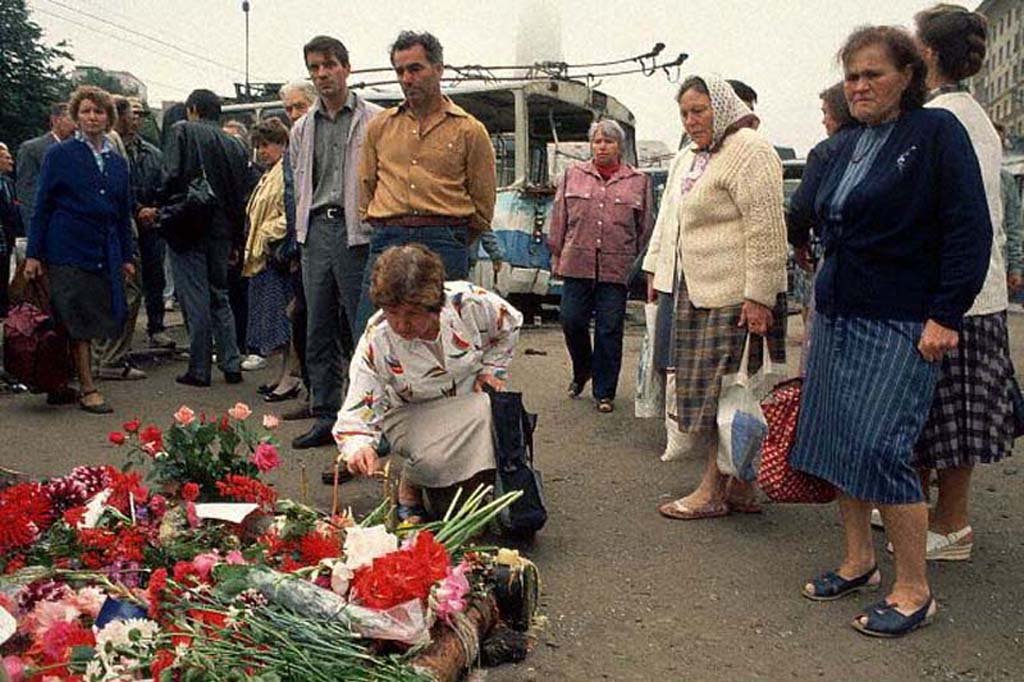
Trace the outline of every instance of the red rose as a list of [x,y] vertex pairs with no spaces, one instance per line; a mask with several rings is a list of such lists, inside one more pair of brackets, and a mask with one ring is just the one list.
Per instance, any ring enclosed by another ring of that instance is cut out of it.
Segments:
[[122,433],[117,431],[113,431],[108,434],[108,438],[109,442],[117,446],[120,446],[124,444],[126,440],[126,436]]
[[198,497],[200,492],[200,488],[198,484],[194,482],[187,482],[182,487],[181,493],[184,500],[188,502],[194,502]]
[[144,429],[143,429],[139,435],[141,443],[155,442],[156,441],[162,440],[162,433],[158,427],[154,425],[149,425]]
[[123,430],[129,433],[136,433],[139,429],[141,425],[140,419],[136,418],[122,424]]

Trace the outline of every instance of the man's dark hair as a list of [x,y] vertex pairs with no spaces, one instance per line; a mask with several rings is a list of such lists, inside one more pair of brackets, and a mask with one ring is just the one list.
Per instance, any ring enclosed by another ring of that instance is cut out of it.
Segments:
[[68,114],[68,110],[69,106],[67,102],[58,102],[60,103],[55,103],[50,106],[49,114],[51,118],[56,117],[60,117]]
[[741,81],[733,79],[728,79],[727,82],[732,88],[736,95],[748,105],[752,105],[757,103],[758,97],[757,93],[753,88]]
[[318,35],[305,44],[303,48],[304,62],[310,53],[318,53],[331,55],[343,66],[347,68],[350,67],[349,54],[345,45],[339,40],[330,36]]
[[127,98],[121,95],[113,95],[114,105],[119,119],[125,116],[131,109],[131,103]]
[[200,119],[217,121],[221,112],[221,99],[213,92],[206,89],[198,89],[192,91],[186,100],[185,104],[186,110],[196,109]]
[[394,54],[398,51],[408,50],[417,45],[423,46],[428,62],[434,65],[443,65],[443,48],[439,40],[429,32],[417,32],[405,30],[401,32],[391,46],[389,52],[389,59],[393,62]]

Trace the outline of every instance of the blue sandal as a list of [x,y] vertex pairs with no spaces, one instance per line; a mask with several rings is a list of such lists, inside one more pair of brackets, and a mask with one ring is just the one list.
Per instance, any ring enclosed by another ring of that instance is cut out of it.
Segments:
[[806,586],[800,593],[805,597],[814,601],[831,601],[840,599],[850,594],[863,590],[873,591],[878,589],[881,581],[870,582],[878,572],[877,565],[862,575],[849,580],[843,578],[835,571],[830,571],[822,574],[810,581],[813,591],[807,591]]
[[[851,624],[853,628],[864,635],[882,638],[899,638],[931,623],[937,610],[937,606],[934,598],[930,596],[928,600],[920,609],[909,615],[905,615],[899,612],[895,604],[890,604],[883,600],[866,608]],[[861,616],[867,616],[867,623],[861,623]]]

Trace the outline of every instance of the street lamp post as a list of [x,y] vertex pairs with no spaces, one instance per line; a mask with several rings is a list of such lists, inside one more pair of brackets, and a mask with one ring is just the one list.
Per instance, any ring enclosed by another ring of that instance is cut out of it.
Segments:
[[242,9],[245,16],[245,91],[247,100],[251,100],[251,96],[249,70],[249,18],[250,4],[249,0],[243,0],[242,5]]

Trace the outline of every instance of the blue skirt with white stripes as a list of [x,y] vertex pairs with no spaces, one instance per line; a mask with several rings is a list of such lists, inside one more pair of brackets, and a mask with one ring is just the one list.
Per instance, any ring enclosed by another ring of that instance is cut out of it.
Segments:
[[924,501],[919,476],[911,463],[914,446],[927,419],[941,365],[925,361],[916,348],[924,323],[818,315],[814,319],[796,441],[789,458],[793,468],[829,481],[850,497],[879,504],[906,504]]

